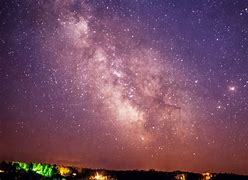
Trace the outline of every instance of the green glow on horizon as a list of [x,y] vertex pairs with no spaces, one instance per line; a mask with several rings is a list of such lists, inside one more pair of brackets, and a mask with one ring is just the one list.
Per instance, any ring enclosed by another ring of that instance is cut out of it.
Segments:
[[36,172],[36,173],[46,177],[50,177],[53,176],[54,172],[53,171],[53,166],[50,165],[37,163],[38,164],[34,163],[32,169],[32,171]]
[[23,170],[27,172],[29,171],[29,170],[41,175],[45,177],[51,177],[56,174],[56,170],[54,166],[46,164],[37,163],[33,163],[30,165],[29,163],[19,162],[15,162],[12,164],[16,164],[16,169],[19,170]]
[[21,162],[14,162],[14,164],[18,164],[17,165],[16,169],[18,170],[22,170],[21,169],[27,172],[29,171],[30,167],[31,166],[27,163]]

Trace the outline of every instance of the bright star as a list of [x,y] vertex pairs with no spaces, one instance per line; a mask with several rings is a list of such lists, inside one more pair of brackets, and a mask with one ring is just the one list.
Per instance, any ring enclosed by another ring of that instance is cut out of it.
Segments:
[[236,87],[234,86],[229,86],[229,90],[231,91],[235,91],[236,89]]

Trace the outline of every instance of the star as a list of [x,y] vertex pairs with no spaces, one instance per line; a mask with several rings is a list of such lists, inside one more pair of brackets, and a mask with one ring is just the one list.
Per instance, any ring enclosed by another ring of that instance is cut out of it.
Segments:
[[229,86],[229,91],[235,91],[236,89],[236,87],[234,86]]

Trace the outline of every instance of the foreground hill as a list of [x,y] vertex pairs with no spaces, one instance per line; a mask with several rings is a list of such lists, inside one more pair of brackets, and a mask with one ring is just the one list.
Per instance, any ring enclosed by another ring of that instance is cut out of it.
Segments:
[[226,179],[243,180],[247,180],[248,176],[244,176],[232,174],[225,174],[211,173],[207,172],[202,174],[196,173],[176,171],[174,172],[164,172],[152,170],[148,171],[139,171],[135,170],[131,171],[120,171],[97,169],[92,169],[69,167],[65,166],[36,163],[12,162],[2,162],[0,165],[0,180],[9,179],[71,179],[94,180],[167,180],[165,179],[172,180],[217,180]]

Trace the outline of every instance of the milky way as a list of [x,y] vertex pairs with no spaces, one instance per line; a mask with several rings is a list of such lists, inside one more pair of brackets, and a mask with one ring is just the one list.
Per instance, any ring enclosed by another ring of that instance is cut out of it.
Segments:
[[[91,167],[117,169],[146,169],[202,171],[222,171],[248,173],[248,159],[247,86],[248,81],[247,68],[247,24],[242,24],[248,13],[248,4],[240,2],[234,3],[221,3],[217,1],[192,4],[183,3],[179,6],[175,1],[138,2],[86,1],[74,0],[52,1],[40,1],[13,1],[2,3],[1,14],[1,67],[1,96],[2,101],[0,113],[1,160],[19,160],[52,162]],[[231,7],[228,18],[223,17]],[[241,31],[241,35],[236,36]]]

